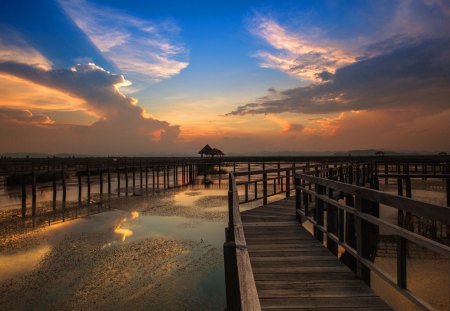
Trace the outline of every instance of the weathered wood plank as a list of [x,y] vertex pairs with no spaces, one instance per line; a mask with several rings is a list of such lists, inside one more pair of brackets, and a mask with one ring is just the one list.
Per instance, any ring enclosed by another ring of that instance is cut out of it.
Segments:
[[370,307],[377,307],[386,308],[387,311],[391,309],[378,297],[354,297],[350,300],[349,297],[304,297],[300,298],[292,297],[288,299],[284,298],[260,298],[261,306],[263,308],[286,308],[284,307],[301,309],[306,308],[337,307],[345,309],[346,308],[350,308],[357,307],[361,308]]
[[274,310],[278,309],[289,310],[342,310],[347,309],[356,310],[360,309],[369,310],[390,310],[390,308],[346,266],[318,241],[311,236],[296,220],[295,199],[289,198],[240,213],[246,242],[259,299],[262,310]]

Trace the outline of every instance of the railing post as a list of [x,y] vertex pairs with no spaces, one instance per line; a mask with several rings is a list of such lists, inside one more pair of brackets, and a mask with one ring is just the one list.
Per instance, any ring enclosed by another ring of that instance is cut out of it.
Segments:
[[302,200],[300,186],[300,178],[294,174],[295,195],[296,197],[296,218],[300,223],[301,221],[301,215],[298,213],[301,209],[301,204]]
[[286,198],[290,197],[290,171],[288,168],[286,171]]
[[407,259],[406,261],[407,255],[407,240],[400,236],[398,236],[397,239],[397,285],[401,288],[406,289],[407,285]]
[[267,188],[267,174],[264,170],[263,175],[263,205],[266,205],[268,203]]
[[234,233],[233,228],[234,224],[233,211],[233,195],[234,197],[233,190],[233,177],[231,173],[229,173],[229,177],[228,204],[228,231],[227,241],[234,241]]
[[21,183],[22,197],[21,213],[22,215],[22,220],[25,221],[26,215],[26,201],[27,197],[26,188],[26,178],[24,174],[22,177]]
[[[319,226],[323,226],[324,222],[323,214],[324,208],[324,202],[320,199],[316,197],[315,200],[315,206],[316,204],[315,213],[315,220]],[[314,228],[314,235],[320,243],[323,243],[323,232],[315,227]],[[315,184],[315,192],[318,194],[324,194],[323,188],[324,187],[318,184]]]
[[[327,231],[335,235],[338,235],[337,230],[337,208],[333,206],[330,204],[326,204],[327,210]],[[337,243],[327,236],[327,247],[337,258],[338,254],[338,247]],[[333,196],[333,189],[329,188],[328,189],[328,197],[332,198]]]
[[[362,251],[363,247],[363,243],[362,230],[363,232],[362,225],[362,221],[358,214],[355,217],[354,221],[356,237],[356,247],[357,255],[361,257],[363,257]],[[362,210],[362,199],[360,194],[360,190],[356,190],[355,199],[355,209],[359,212],[363,211]],[[361,261],[358,259],[356,259],[356,271],[358,278],[362,278],[363,274],[362,267],[363,267]]]
[[226,310],[241,310],[240,299],[240,292],[239,287],[237,265],[236,250],[235,241],[228,241],[223,244],[224,264],[225,275],[226,291],[226,300],[227,306]]

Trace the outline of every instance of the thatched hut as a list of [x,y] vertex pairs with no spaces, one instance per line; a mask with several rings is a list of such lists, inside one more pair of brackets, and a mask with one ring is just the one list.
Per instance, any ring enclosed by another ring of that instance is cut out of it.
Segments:
[[220,156],[218,157],[224,156],[224,154],[221,150],[216,148],[212,148],[207,144],[197,153],[200,154],[202,158],[205,156],[209,157]]

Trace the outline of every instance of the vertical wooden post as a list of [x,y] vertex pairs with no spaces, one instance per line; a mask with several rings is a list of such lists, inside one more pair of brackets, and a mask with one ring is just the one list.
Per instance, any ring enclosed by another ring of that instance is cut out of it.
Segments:
[[301,209],[301,204],[302,200],[301,195],[301,191],[299,188],[301,184],[300,183],[300,178],[296,177],[294,173],[295,197],[296,195],[296,217],[297,221],[301,222],[302,221],[301,216],[299,213],[299,212]]
[[[387,175],[388,175],[389,171],[388,168],[388,164],[386,161],[384,164],[384,174]],[[389,178],[387,177],[385,177],[385,183],[387,186]]]
[[[280,174],[281,174],[280,169],[280,161],[278,161],[277,166],[278,171],[277,169],[278,186],[279,185],[281,185],[281,181]],[[281,190],[282,192],[282,189]]]
[[245,202],[249,201],[248,200],[248,185],[250,184],[246,183],[245,184]]
[[100,190],[99,188],[100,192],[100,201],[103,201],[103,171],[101,167],[99,170],[99,174]]
[[136,194],[136,175],[135,177],[136,173],[136,168],[134,164],[134,162],[133,160],[132,167],[132,193],[134,197]]
[[155,166],[152,166],[152,188],[154,191],[155,187]]
[[125,159],[125,196],[128,196],[129,189],[128,188],[128,182],[129,184],[128,175],[128,169],[127,162]]
[[87,209],[88,215],[90,211],[91,189],[90,176],[90,171],[89,164],[88,162],[86,163],[87,175]]
[[156,183],[158,190],[160,185],[159,174],[159,169],[160,169],[158,165],[157,168],[157,177],[156,175],[157,179],[157,185]]
[[[78,217],[78,211],[81,210],[82,204],[82,189],[81,172],[79,171],[77,171],[78,183],[78,202],[76,210],[75,217]],[[65,216],[63,212],[63,222],[64,220],[64,216]]]
[[[357,254],[361,257],[363,257],[363,252],[362,252],[364,240],[363,242],[363,231],[361,218],[357,215],[355,218],[356,243],[356,248]],[[358,212],[362,212],[362,199],[360,194],[360,190],[356,190],[355,199],[355,207]],[[363,278],[363,266],[360,260],[356,259],[356,271],[357,275],[359,278]]]
[[[326,204],[327,210],[327,231],[334,234],[338,236],[337,227],[337,208],[333,206],[330,204]],[[327,247],[337,258],[338,254],[338,247],[337,243],[327,236]],[[328,191],[328,197],[332,198],[333,196],[333,189],[329,188]]]
[[286,198],[290,197],[290,171],[288,168],[286,171]]
[[120,170],[119,163],[117,160],[117,193],[119,198],[120,196],[120,191],[121,193],[120,188],[121,184],[120,183]]
[[[399,196],[403,196],[403,178],[401,177],[400,176],[397,180],[397,184],[398,192],[397,192]],[[399,209],[398,210],[398,225],[402,227],[404,227],[404,214],[403,210]]]
[[166,167],[164,164],[163,169],[163,187],[165,190],[167,186],[166,181],[167,183],[166,171]]
[[[64,164],[62,164],[61,172],[62,176],[62,215],[64,215],[65,214],[66,204],[67,189],[66,188],[66,178],[65,173]],[[61,217],[64,218],[64,216]]]
[[248,163],[248,182],[252,181],[251,180],[251,165],[249,161]]
[[145,168],[145,184],[146,192],[148,192],[148,161],[146,161]]
[[52,205],[53,221],[55,221],[56,215],[56,206],[57,194],[56,177],[55,167],[53,165],[52,188]]
[[22,220],[25,221],[26,215],[26,202],[27,198],[26,189],[26,178],[24,174],[22,177],[21,189],[22,191],[22,204],[21,208]]
[[406,289],[407,285],[407,240],[400,236],[397,236],[397,285],[401,288]]
[[450,178],[447,177],[446,180],[446,199],[447,207],[450,207]]
[[219,160],[219,187],[221,184],[221,163]]
[[143,174],[142,161],[141,159],[139,163],[140,177],[140,191],[142,195],[143,190],[142,192],[143,188]]
[[32,163],[32,215],[33,227],[35,226],[36,210],[36,178],[34,170],[34,166]]
[[268,202],[267,185],[267,174],[264,170],[263,173],[263,205],[266,205]]
[[[323,226],[324,222],[324,202],[320,199],[316,197],[315,200],[316,207],[315,212],[315,221],[316,221],[318,225]],[[314,226],[314,235],[319,242],[323,244],[323,232],[318,229]],[[315,192],[322,195],[324,194],[324,187],[318,184],[315,184]]]
[[108,158],[107,169],[107,177],[108,199],[110,198],[111,194],[111,176],[110,171],[109,160]]
[[173,167],[173,171],[174,181],[173,180],[174,187],[175,189],[178,185],[178,165],[175,164]]
[[237,162],[233,161],[233,173],[237,172],[236,171],[236,163]]
[[182,180],[182,184],[184,187],[185,183],[185,164],[183,163],[181,167]]

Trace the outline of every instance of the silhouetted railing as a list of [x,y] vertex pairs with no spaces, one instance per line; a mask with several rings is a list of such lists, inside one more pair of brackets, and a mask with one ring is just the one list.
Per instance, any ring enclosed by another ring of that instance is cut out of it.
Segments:
[[[340,258],[353,269],[359,277],[370,284],[370,271],[375,274],[421,309],[428,310],[433,309],[429,304],[418,297],[407,288],[407,248],[409,243],[414,243],[440,255],[446,259],[450,259],[450,247],[380,218],[379,213],[379,204],[384,204],[400,211],[450,225],[450,208],[418,201],[412,199],[337,181],[304,174],[297,174],[295,178],[296,190],[296,207],[299,221],[309,221],[314,226],[314,236],[322,243],[326,242],[327,248],[337,256],[338,252],[338,246],[343,248],[346,252]],[[377,239],[380,226],[388,229],[393,234],[397,236],[397,280],[392,279],[388,273],[373,263],[377,248]],[[345,199],[345,203],[339,199]]]

